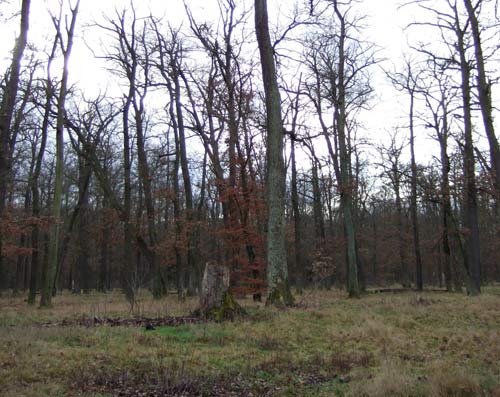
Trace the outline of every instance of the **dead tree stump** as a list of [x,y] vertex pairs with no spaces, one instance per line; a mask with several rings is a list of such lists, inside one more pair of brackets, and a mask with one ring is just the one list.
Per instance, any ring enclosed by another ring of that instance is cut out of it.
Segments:
[[246,315],[246,311],[238,304],[229,290],[230,272],[228,267],[219,264],[214,261],[208,261],[205,267],[202,283],[200,298],[200,304],[199,308],[195,310],[194,315],[217,321],[221,321],[229,319],[231,320],[238,316]]

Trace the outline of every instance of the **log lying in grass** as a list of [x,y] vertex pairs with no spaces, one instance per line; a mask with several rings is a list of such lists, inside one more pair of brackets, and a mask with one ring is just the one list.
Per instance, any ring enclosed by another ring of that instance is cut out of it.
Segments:
[[200,298],[200,307],[194,311],[193,315],[217,321],[231,320],[239,316],[243,316],[247,314],[245,310],[237,303],[229,289],[230,271],[228,267],[217,263],[215,261],[211,261],[206,264],[203,277]]

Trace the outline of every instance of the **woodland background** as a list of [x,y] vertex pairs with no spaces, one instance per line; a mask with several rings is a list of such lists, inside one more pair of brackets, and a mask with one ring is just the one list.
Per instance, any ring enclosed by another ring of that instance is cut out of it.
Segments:
[[[26,294],[31,305],[42,289],[42,305],[49,304],[51,294],[66,288],[76,293],[121,288],[132,301],[140,288],[148,288],[157,298],[173,290],[181,296],[198,292],[204,264],[211,260],[231,266],[231,287],[236,294],[262,294],[266,285],[266,116],[251,4],[229,0],[213,1],[219,10],[217,20],[206,20],[186,4],[187,23],[180,26],[170,19],[136,11],[133,2],[85,26],[101,39],[91,45],[97,61],[104,63],[112,87],[98,92],[67,83],[71,70],[69,61],[75,40],[82,40],[77,3],[62,1],[58,7],[49,6],[51,27],[44,46],[36,46],[28,31],[29,1],[24,0],[20,11],[0,5],[1,18],[21,25],[1,80],[0,149],[0,289]],[[496,2],[487,0],[412,1],[404,7],[416,9],[420,18],[407,29],[426,32],[404,50],[404,60],[382,70],[383,52],[374,36],[367,40],[362,31],[367,22],[361,1],[316,0],[296,3],[271,30],[282,103],[284,151],[287,176],[285,198],[287,260],[291,285],[298,288],[344,286],[348,279],[348,246],[355,250],[357,277],[361,290],[369,286],[438,287],[478,294],[482,284],[500,280],[500,156],[493,98],[497,90],[499,29]],[[382,126],[376,131],[367,131],[361,120],[369,114],[378,94],[372,83],[381,72],[404,100],[399,125]],[[414,139],[425,136],[435,140],[427,155],[419,159]],[[353,211],[346,221],[347,207]]]

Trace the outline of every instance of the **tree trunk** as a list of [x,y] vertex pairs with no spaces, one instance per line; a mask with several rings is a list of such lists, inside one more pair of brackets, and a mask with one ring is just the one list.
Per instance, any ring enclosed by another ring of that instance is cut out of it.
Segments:
[[450,235],[451,215],[450,188],[449,180],[450,162],[447,151],[448,131],[447,111],[444,98],[441,100],[441,105],[443,109],[443,125],[441,134],[438,132],[440,146],[441,168],[441,203],[443,235],[442,236],[442,245],[444,257],[444,273],[446,290],[452,292],[452,262],[450,244],[449,239]]
[[471,281],[468,285],[468,293],[472,295],[476,295],[480,294],[481,275],[480,268],[480,250],[477,205],[477,196],[475,174],[475,163],[472,133],[471,98],[471,88],[470,83],[471,75],[470,66],[467,60],[464,39],[465,31],[459,26],[459,17],[457,9],[455,7],[455,14],[457,41],[457,49],[459,53],[462,84],[461,88],[462,96],[464,119],[464,133],[465,143],[463,151],[464,160],[464,175],[465,183],[464,192],[465,224],[467,228],[466,246],[467,272],[469,273]]
[[131,201],[132,188],[131,185],[131,149],[130,140],[129,113],[131,102],[131,95],[130,91],[124,103],[123,116],[123,151],[124,173],[124,204],[122,217],[124,230],[123,251],[122,265],[120,270],[121,274],[121,285],[126,297],[127,301],[132,302],[135,300],[135,291],[132,285],[134,273],[132,253],[133,245],[132,240]]
[[[421,256],[419,227],[418,215],[417,192],[417,168],[415,154],[414,118],[414,87],[410,87],[410,112],[409,116],[410,128],[410,141],[411,163],[411,192],[410,207],[412,222],[412,226],[415,257],[416,287],[418,291],[423,291],[422,260]],[[408,73],[411,74],[410,68]]]
[[[173,89],[169,87],[171,99],[175,104],[175,113],[170,111],[173,125],[177,132],[177,136],[180,166],[182,174],[184,188],[186,211],[185,223],[184,227],[188,227],[188,230],[192,230],[192,223],[194,220],[194,210],[191,178],[188,163],[183,112],[181,100],[181,87],[180,85],[178,64],[172,72],[174,85]],[[184,277],[187,278],[186,282],[189,294],[194,294],[194,290],[199,286],[199,265],[193,252],[195,244],[194,233],[191,231],[187,237],[187,257],[185,258],[187,269],[184,270]]]
[[[0,108],[0,220],[4,216],[8,187],[8,183],[12,166],[11,161],[11,137],[12,135],[11,126],[14,114],[19,82],[22,58],[27,42],[27,38],[29,26],[29,20],[30,0],[23,0],[21,9],[20,32],[15,45],[10,69],[2,96],[2,100]],[[4,283],[4,275],[5,271],[4,267],[3,244],[2,232],[0,229],[0,289]]]
[[79,209],[78,214],[78,245],[77,264],[78,284],[84,293],[89,293],[91,288],[91,272],[89,262],[89,193],[88,184],[89,186],[90,172],[90,168],[88,162],[83,156],[79,156],[79,170],[78,179],[79,197],[80,199],[78,205]]
[[313,157],[312,162],[312,181],[311,179],[313,194],[313,214],[315,230],[315,237],[323,242],[326,236],[323,216],[322,205],[321,192],[319,183],[318,164],[317,158]]
[[267,261],[268,303],[290,305],[294,302],[289,286],[286,254],[285,233],[285,218],[284,214],[285,202],[285,180],[286,176],[283,157],[283,128],[281,114],[281,103],[277,80],[273,50],[270,39],[268,25],[267,0],[255,0],[255,26],[260,55],[264,86],[267,118],[267,174],[266,178],[268,219],[267,242]]
[[[111,229],[106,219],[104,219],[105,225],[104,223],[100,244],[99,270],[98,287],[98,291],[102,292],[106,292],[108,290],[109,270],[109,245],[110,241],[109,240]],[[107,201],[105,197],[103,197],[102,202],[102,210],[104,215],[107,208]]]
[[[64,147],[64,133],[65,103],[67,92],[68,76],[69,72],[68,67],[70,57],[73,44],[74,32],[79,4],[79,0],[71,11],[72,15],[70,26],[67,30],[67,47],[62,49],[64,55],[63,72],[58,100],[56,131],[56,155],[55,186],[52,209],[52,214],[55,224],[51,225],[50,232],[49,261],[42,289],[40,307],[50,307],[51,303],[53,286],[56,273],[58,256],[59,240],[59,233],[61,225],[61,211],[63,183]],[[59,34],[61,33],[60,21],[56,23]],[[63,47],[61,39],[61,46]]]
[[[37,156],[34,170],[30,184],[32,199],[32,215],[35,220],[40,216],[40,204],[39,181],[47,140],[50,121],[50,117],[52,110],[52,101],[55,94],[51,76],[51,67],[57,47],[57,37],[53,43],[52,51],[49,57],[46,70],[47,72],[47,77],[45,91],[45,100],[41,130],[40,145]],[[31,245],[32,249],[28,301],[29,306],[35,304],[37,285],[37,281],[39,274],[39,264],[40,260],[39,249],[39,227],[36,221],[31,232]]]
[[295,282],[297,287],[301,292],[304,287],[305,283],[305,264],[303,252],[303,240],[304,236],[302,230],[302,223],[299,205],[299,199],[297,183],[297,171],[295,153],[295,146],[296,142],[292,139],[291,144],[291,159],[290,159],[292,168],[291,183],[291,196],[294,220],[295,240]]
[[139,105],[134,100],[135,119],[137,138],[136,138],[138,154],[138,161],[139,173],[144,193],[145,205],[146,209],[148,237],[150,246],[148,258],[150,270],[153,276],[153,297],[158,298],[166,295],[166,284],[157,262],[155,251],[156,240],[155,217],[153,197],[151,185],[151,178],[149,166],[147,160],[145,148],[144,126],[143,119],[144,112],[143,103],[144,97],[141,97]]
[[379,268],[378,259],[378,238],[377,215],[376,208],[375,204],[372,204],[371,224],[372,228],[372,253],[371,257],[372,267],[372,281],[374,285],[378,285],[378,266]]
[[405,229],[403,225],[403,212],[400,188],[401,176],[397,161],[396,159],[392,169],[394,183],[396,214],[396,223],[398,234],[398,243],[401,277],[401,281],[403,288],[407,288],[411,287],[411,283],[408,270],[406,251]]
[[353,213],[353,194],[354,188],[352,179],[350,173],[350,168],[351,158],[349,150],[348,138],[346,132],[346,98],[344,77],[345,63],[345,47],[346,29],[344,17],[339,9],[337,0],[334,0],[333,4],[335,12],[340,23],[338,73],[337,91],[338,95],[337,100],[337,105],[335,109],[335,115],[338,139],[340,160],[340,179],[339,183],[340,187],[341,203],[344,221],[344,228],[347,244],[348,280],[348,291],[349,297],[355,298],[360,296],[360,290],[358,280],[358,266],[356,254],[355,229]]
[[218,321],[229,319],[231,320],[238,316],[245,315],[246,311],[236,302],[229,290],[230,276],[230,268],[212,261],[206,264],[202,282],[199,307],[194,313],[196,315]]
[[492,101],[491,82],[488,82],[485,66],[485,62],[482,47],[479,23],[475,8],[479,6],[474,7],[471,0],[463,0],[466,7],[473,38],[477,73],[477,86],[479,102],[484,126],[490,149],[491,169],[494,191],[495,206],[497,213],[497,218],[500,214],[500,148],[498,140],[495,133],[493,117],[492,113],[493,109]]

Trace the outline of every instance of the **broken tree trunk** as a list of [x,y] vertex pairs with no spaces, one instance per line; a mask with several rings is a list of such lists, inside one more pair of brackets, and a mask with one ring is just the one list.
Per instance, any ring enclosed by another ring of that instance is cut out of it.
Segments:
[[217,263],[214,261],[208,261],[205,267],[200,297],[200,307],[192,314],[217,321],[230,319],[231,320],[238,316],[246,315],[246,311],[238,304],[229,290],[230,272],[228,267]]

